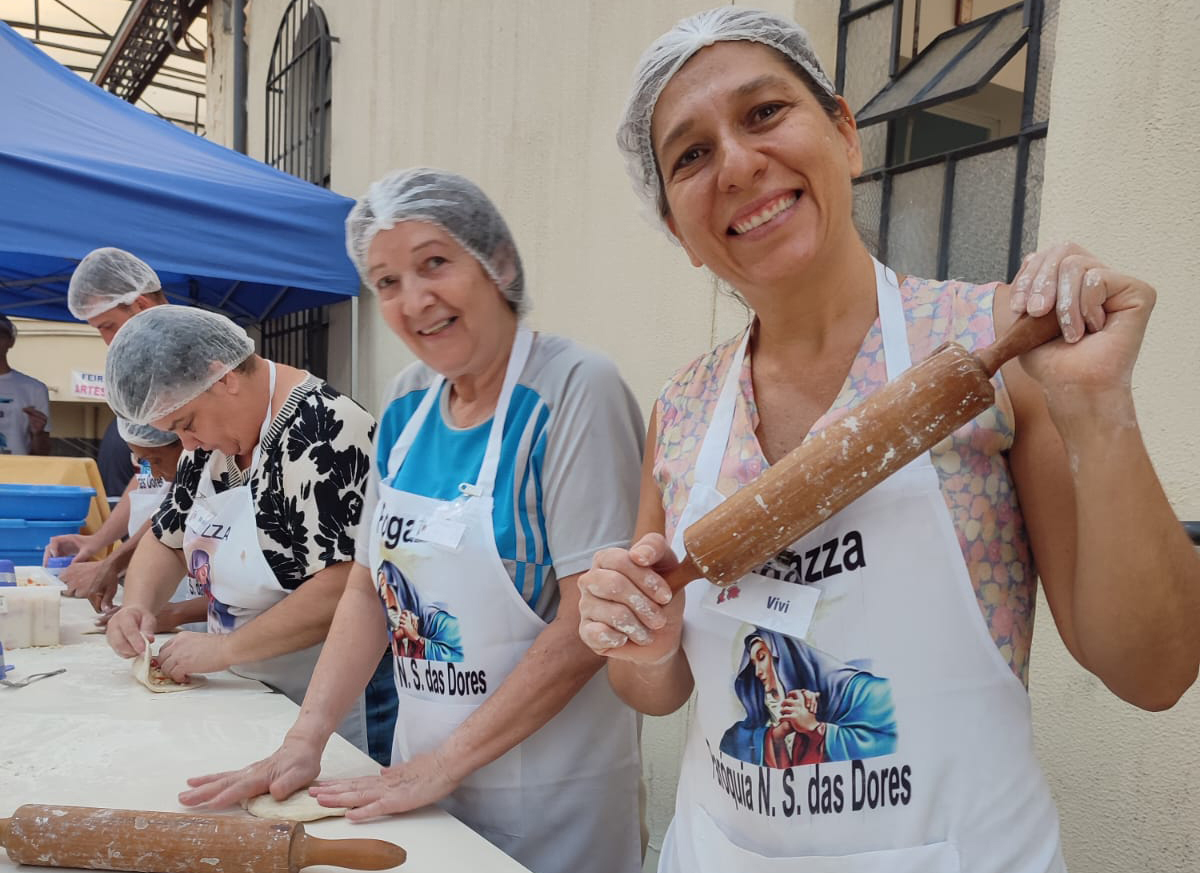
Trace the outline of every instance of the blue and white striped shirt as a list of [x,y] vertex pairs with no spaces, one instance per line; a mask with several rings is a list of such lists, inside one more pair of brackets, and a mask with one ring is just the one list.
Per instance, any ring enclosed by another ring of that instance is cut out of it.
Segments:
[[[612,362],[561,337],[537,333],[528,360],[510,399],[496,480],[493,520],[497,549],[519,593],[536,614],[548,620],[556,614],[559,579],[587,570],[593,554],[600,549],[628,544],[636,520],[643,425],[636,403]],[[381,475],[396,489],[448,501],[460,496],[459,485],[476,481],[491,427],[491,419],[468,429],[453,426],[447,410],[449,386],[444,386],[433,412],[426,418],[399,472],[387,469],[390,451],[427,391],[434,374],[419,362],[401,373],[390,391],[380,422],[365,513],[373,514]],[[355,560],[365,565],[371,525],[363,525]]]

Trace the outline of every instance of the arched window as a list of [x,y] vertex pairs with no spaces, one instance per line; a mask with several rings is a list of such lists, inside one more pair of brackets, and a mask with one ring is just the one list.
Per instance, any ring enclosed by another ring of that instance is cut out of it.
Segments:
[[[274,43],[266,84],[266,122],[265,163],[318,185],[329,188],[331,176],[330,136],[332,38],[322,9],[310,0],[292,0],[285,10]],[[261,324],[263,353],[268,359],[305,369],[323,378],[327,374],[329,317],[324,307],[266,320]]]
[[309,0],[292,0],[285,12],[275,38],[266,85],[266,163],[325,188],[330,185],[331,40],[323,10]]

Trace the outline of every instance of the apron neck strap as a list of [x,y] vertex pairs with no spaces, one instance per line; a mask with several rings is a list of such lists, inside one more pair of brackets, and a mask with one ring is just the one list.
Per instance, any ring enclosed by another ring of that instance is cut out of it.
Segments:
[[436,374],[421,401],[401,432],[389,453],[387,467],[381,471],[380,481],[387,482],[390,476],[399,470],[421,427],[433,405],[437,400],[445,380],[441,374]]
[[873,258],[876,276],[876,292],[882,342],[884,350],[887,378],[890,382],[912,366],[907,335],[907,329],[897,277],[894,271]]
[[465,483],[460,485],[460,491],[471,496],[492,496],[500,457],[504,426],[512,395],[529,356],[533,335],[527,328],[518,327],[510,353],[504,381],[494,414],[485,454],[477,480],[473,485]]
[[711,487],[715,487],[732,428],[737,398],[740,391],[740,376],[753,327],[753,322],[747,328],[726,372],[719,397],[705,432],[695,465],[696,479]]
[[[519,327],[514,338],[501,391],[493,417],[484,457],[476,483],[461,483],[460,492],[472,496],[492,496],[497,471],[505,421],[511,397],[531,350],[533,335],[527,328]],[[427,417],[440,396],[445,380],[440,374],[435,377],[414,413],[409,419],[389,454],[387,468],[381,472],[381,481],[388,481],[389,477],[399,470]]]
[[247,471],[247,477],[257,466],[262,456],[262,446],[273,421],[273,416],[271,412],[276,385],[276,366],[273,361],[267,360],[269,376],[269,386],[266,411],[263,422],[261,426],[258,440],[252,454],[250,467]]

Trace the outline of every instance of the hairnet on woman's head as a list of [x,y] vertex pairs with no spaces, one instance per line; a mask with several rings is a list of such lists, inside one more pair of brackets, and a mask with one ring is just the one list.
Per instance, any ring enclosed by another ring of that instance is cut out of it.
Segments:
[[136,424],[149,424],[169,414],[200,395],[254,352],[253,342],[242,328],[224,316],[192,307],[165,305],[146,310],[127,321],[117,332],[108,350],[105,375],[107,402],[118,416]]
[[128,252],[117,248],[107,247],[94,250],[81,261],[73,273],[68,286],[68,308],[75,317],[84,321],[102,314],[117,306],[132,304],[140,295],[161,290],[160,278],[146,263]]
[[136,424],[121,418],[117,418],[117,428],[120,436],[128,445],[146,448],[153,448],[171,445],[179,441],[179,436],[172,432],[161,430],[147,424]]
[[661,179],[651,137],[651,124],[657,102],[664,88],[690,58],[699,51],[718,42],[749,41],[769,46],[800,66],[821,90],[834,95],[834,87],[819,63],[807,32],[795,22],[765,11],[732,6],[721,6],[683,19],[654,42],[641,57],[636,69],[632,88],[617,135],[618,146],[624,154],[628,171],[637,194],[659,217],[665,214]]
[[367,252],[376,234],[405,221],[424,221],[438,226],[465,248],[480,264],[519,316],[528,309],[522,265],[513,237],[497,208],[478,186],[462,176],[438,169],[415,168],[391,173],[372,184],[351,210],[346,220],[346,238],[347,250],[365,285],[368,271]]

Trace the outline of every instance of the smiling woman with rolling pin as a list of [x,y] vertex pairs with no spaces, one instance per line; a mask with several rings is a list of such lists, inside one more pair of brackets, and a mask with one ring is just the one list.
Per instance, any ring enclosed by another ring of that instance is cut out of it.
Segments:
[[851,181],[863,168],[854,116],[822,70],[801,27],[769,14],[727,6],[683,20],[643,55],[618,139],[638,189],[691,260],[731,285],[754,313],[747,331],[696,360],[670,380],[656,403],[648,437],[635,545],[599,552],[581,582],[581,637],[608,658],[609,680],[622,698],[646,714],[672,713],[696,691],[673,822],[664,842],[660,871],[827,870],[853,871],[1041,873],[1063,870],[1056,811],[1033,751],[1026,677],[1037,577],[1041,578],[1061,636],[1075,657],[1125,700],[1148,709],[1169,708],[1194,681],[1200,656],[1200,566],[1153,473],[1134,415],[1130,378],[1155,295],[1146,283],[1119,273],[1074,244],[1027,256],[1012,286],[903,278],[872,258],[853,226]]

